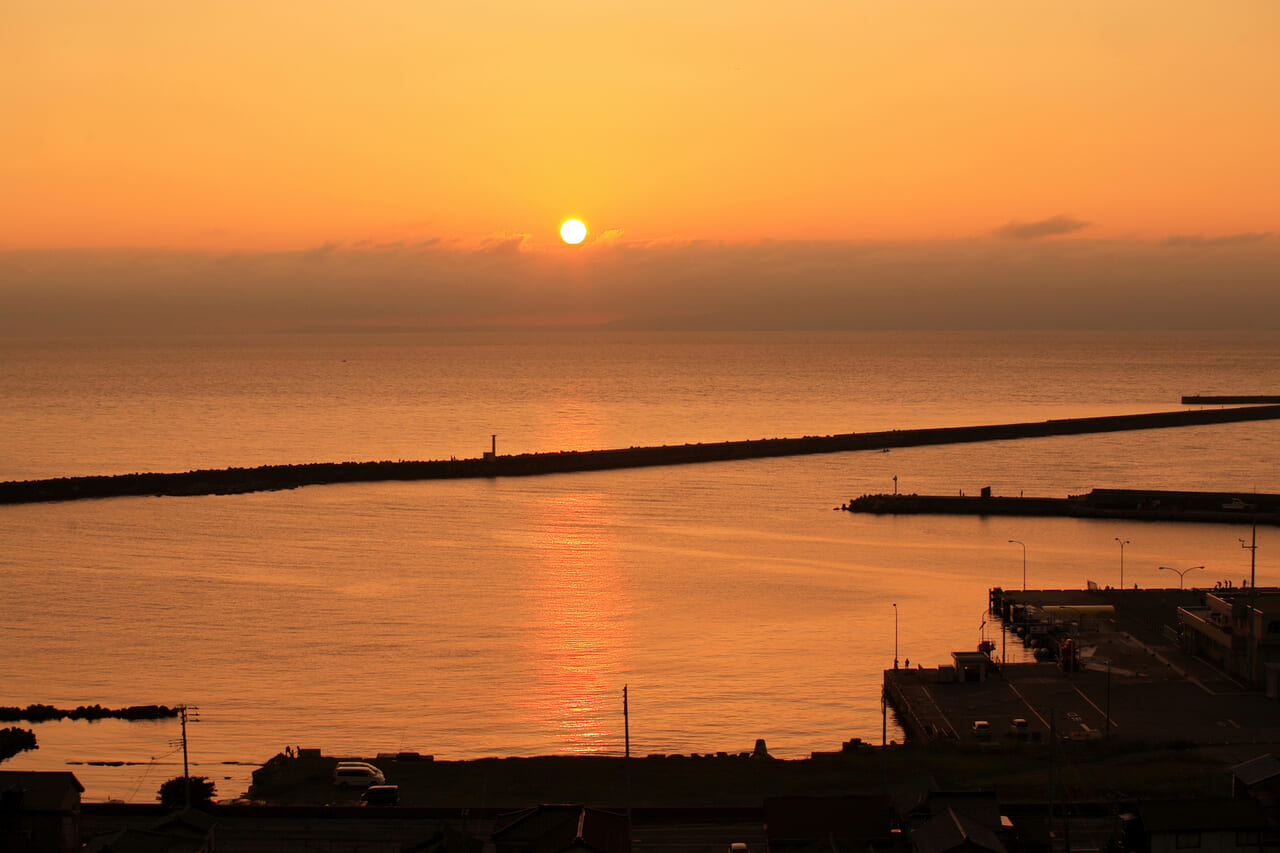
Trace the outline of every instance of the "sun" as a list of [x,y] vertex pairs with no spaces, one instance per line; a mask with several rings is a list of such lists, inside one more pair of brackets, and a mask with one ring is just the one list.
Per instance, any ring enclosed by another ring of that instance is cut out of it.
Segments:
[[568,219],[560,226],[560,235],[563,241],[569,244],[579,244],[584,240],[587,234],[587,229],[585,224],[581,220],[575,219]]

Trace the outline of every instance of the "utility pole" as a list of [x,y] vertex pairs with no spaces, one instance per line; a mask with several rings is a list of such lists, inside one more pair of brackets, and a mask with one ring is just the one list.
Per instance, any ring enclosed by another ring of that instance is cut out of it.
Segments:
[[887,700],[886,687],[882,685],[881,703],[882,713],[882,747],[887,745]]
[[629,838],[631,831],[631,803],[632,799],[630,758],[629,729],[628,685],[624,685],[623,697],[624,701],[624,761],[627,792],[627,810],[628,832]]
[[1051,833],[1054,827],[1055,809],[1056,763],[1056,754],[1058,747],[1056,731],[1056,722],[1055,709],[1050,707],[1049,734],[1050,741],[1049,754],[1049,786],[1048,799],[1049,827]]
[[1239,539],[1242,547],[1251,551],[1251,565],[1248,621],[1248,631],[1247,640],[1249,653],[1248,657],[1249,681],[1255,683],[1255,676],[1257,640],[1254,629],[1254,612],[1257,600],[1256,585],[1256,553],[1257,549],[1256,532],[1256,516],[1252,526],[1252,544],[1246,545],[1243,539]]
[[199,710],[194,706],[181,705],[179,707],[181,722],[181,736],[183,755],[184,802],[187,809],[191,808],[191,780],[189,772],[189,761],[187,727],[188,721],[194,722],[198,720],[198,714],[194,713]]
[[1107,660],[1107,667],[1106,696],[1106,736],[1109,740],[1112,725],[1111,718],[1111,661]]
[[1256,533],[1256,519],[1252,527],[1252,544],[1246,544],[1242,538],[1239,540],[1243,548],[1251,551],[1251,563],[1250,588],[1256,587],[1256,552],[1257,548]]

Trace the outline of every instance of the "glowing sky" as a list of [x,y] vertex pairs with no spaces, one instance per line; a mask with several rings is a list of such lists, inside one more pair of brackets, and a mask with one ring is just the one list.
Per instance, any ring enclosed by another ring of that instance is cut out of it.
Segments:
[[[970,241],[1002,247],[1012,262],[1058,263],[1036,246],[1088,242],[1136,248],[1214,248],[1222,271],[1274,261],[1280,209],[1280,5],[1272,1],[912,2],[474,2],[270,0],[177,3],[167,0],[6,0],[0,26],[0,273],[21,272],[25,299],[51,285],[45,267],[81,264],[75,275],[93,275],[96,255],[51,256],[68,249],[160,250],[170,264],[201,251],[280,258],[325,248],[357,264],[384,250],[431,245],[480,278],[473,257],[508,244],[566,266],[551,279],[597,280],[600,256],[649,247],[667,257],[675,244],[723,246],[722,265],[765,240],[793,246],[797,273],[812,265],[813,244],[927,245],[968,254]],[[583,247],[560,245],[558,224],[574,214],[592,229]],[[582,313],[616,316],[624,308],[583,300]],[[648,313],[691,313],[690,306],[652,305]],[[491,314],[479,300],[461,313]]]

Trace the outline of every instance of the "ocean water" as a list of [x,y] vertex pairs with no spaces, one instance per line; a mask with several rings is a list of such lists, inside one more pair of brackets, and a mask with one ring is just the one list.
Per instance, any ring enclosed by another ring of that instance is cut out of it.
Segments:
[[[1125,585],[1168,586],[1173,575],[1155,567],[1205,565],[1187,583],[1247,577],[1242,527],[1038,519],[855,516],[832,508],[866,492],[901,492],[1065,495],[1102,486],[1280,492],[1280,427],[1268,422],[529,478],[329,486],[234,496],[120,499],[0,508],[0,705],[194,704],[201,720],[189,728],[192,773],[214,778],[222,797],[243,792],[253,767],[289,745],[362,755],[411,750],[443,757],[623,752],[622,688],[628,685],[633,754],[744,751],[764,737],[774,755],[797,758],[857,736],[873,743],[902,733],[880,710],[879,679],[894,657],[933,666],[999,632],[984,623],[988,588],[1023,584],[1023,541],[1027,585],[1044,589],[1120,583],[1122,537]],[[1182,393],[1268,393],[1280,386],[1280,337],[1219,333],[609,334],[548,332],[0,342],[0,480],[299,462],[480,456],[496,438],[498,453],[616,447],[1174,410]],[[86,785],[85,799],[153,800],[161,782],[181,772],[178,723],[36,723],[40,748],[5,763],[11,769],[72,769]],[[1258,583],[1280,584],[1268,528],[1259,533]]]

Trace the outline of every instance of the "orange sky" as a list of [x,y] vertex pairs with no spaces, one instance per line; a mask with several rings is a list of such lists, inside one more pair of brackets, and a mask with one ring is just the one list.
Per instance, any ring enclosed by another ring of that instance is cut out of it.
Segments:
[[[1075,0],[842,0],[805,2],[688,0],[433,3],[422,0],[5,0],[0,30],[0,335],[611,324],[623,328],[1280,328],[1280,4],[1272,0]],[[583,246],[563,246],[557,229],[571,215],[591,228]]]
[[1065,239],[1165,240],[1177,234],[1205,238],[1280,231],[1280,5],[1271,0],[1052,3],[915,0],[908,2],[474,2],[267,0],[185,3],[159,0],[6,0],[0,29],[0,250],[69,247],[272,250],[433,239],[474,246],[497,235],[528,235],[527,247],[552,246],[560,220],[571,214],[623,241],[910,240],[985,238],[1012,223],[1066,222]]

